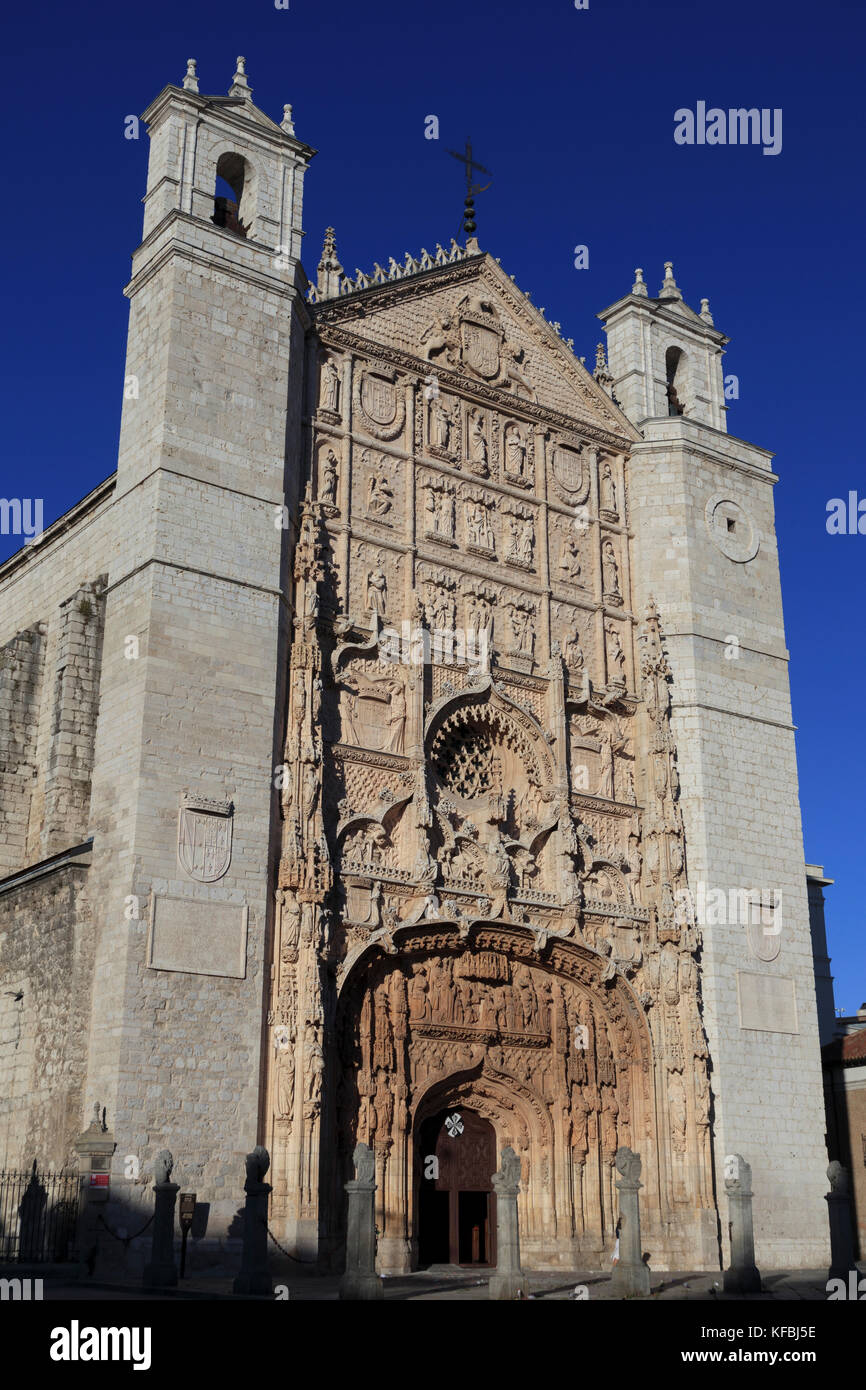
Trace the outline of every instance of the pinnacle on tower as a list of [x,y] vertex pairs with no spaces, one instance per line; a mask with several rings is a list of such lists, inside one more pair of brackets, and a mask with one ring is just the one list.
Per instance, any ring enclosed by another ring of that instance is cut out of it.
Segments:
[[632,287],[631,293],[639,296],[648,297],[648,290],[643,278],[643,272],[642,268],[636,268],[634,273],[635,275],[635,281]]
[[186,74],[183,80],[183,89],[197,93],[199,90],[197,74],[197,61],[193,58],[187,59],[187,67]]
[[710,311],[708,298],[701,298],[701,306],[700,317],[711,326],[714,326],[714,321]]
[[292,116],[292,104],[284,104],[283,113],[283,119],[281,123],[281,129],[288,134],[294,136],[295,132]]
[[672,262],[668,261],[664,263],[665,273],[665,277],[658,296],[660,299],[669,298],[682,299],[682,295],[675,281]]
[[245,66],[245,59],[242,55],[236,58],[236,70],[228,96],[246,99],[251,99],[252,89],[248,83]]
[[317,270],[317,287],[319,294],[322,298],[330,298],[339,294],[344,271],[337,255],[334,227],[328,227],[325,232],[322,253]]

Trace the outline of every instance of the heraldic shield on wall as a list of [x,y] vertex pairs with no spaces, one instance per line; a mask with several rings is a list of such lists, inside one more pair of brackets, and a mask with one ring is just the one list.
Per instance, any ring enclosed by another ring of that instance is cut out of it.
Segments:
[[233,819],[234,808],[231,801],[219,801],[185,795],[179,811],[178,838],[178,862],[190,877],[199,882],[212,882],[221,878],[227,871],[231,863]]

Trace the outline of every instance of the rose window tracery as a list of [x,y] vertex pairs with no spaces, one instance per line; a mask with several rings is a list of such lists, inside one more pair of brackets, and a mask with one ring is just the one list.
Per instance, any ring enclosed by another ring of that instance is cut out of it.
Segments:
[[501,765],[492,748],[486,733],[477,730],[447,731],[440,743],[437,752],[435,765],[438,778],[445,788],[463,798],[470,799],[492,792],[499,792],[501,785]]

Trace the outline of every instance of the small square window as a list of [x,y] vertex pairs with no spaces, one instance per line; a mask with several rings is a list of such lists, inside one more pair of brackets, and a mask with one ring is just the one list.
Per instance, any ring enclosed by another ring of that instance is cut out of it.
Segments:
[[728,533],[734,533],[736,529],[736,520],[732,518],[728,517],[726,520],[727,530]]

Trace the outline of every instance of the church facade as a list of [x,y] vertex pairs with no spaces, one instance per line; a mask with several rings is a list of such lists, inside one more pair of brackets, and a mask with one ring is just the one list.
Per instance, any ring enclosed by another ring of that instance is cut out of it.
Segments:
[[814,979],[773,510],[771,454],[726,434],[721,331],[684,301],[669,263],[655,299],[642,279],[601,315],[608,339],[593,374],[476,238],[348,278],[329,229],[314,285],[301,268],[302,181],[314,151],[255,107],[241,60],[227,98],[200,94],[194,65],[145,112],[151,142],[143,240],[133,256],[125,396],[117,473],[1,569],[0,928],[3,932],[0,1136],[7,1166],[66,1163],[95,1102],[115,1143],[108,1213],[147,1205],[147,1162],[168,1147],[179,1179],[208,1204],[211,1247],[230,1239],[245,1151],[262,1141],[271,1153],[271,1232],[297,1258],[339,1268],[353,1147],[361,1139],[375,1151],[379,1270],[394,1273],[436,1262],[488,1265],[496,1256],[492,1174],[509,1143],[521,1159],[520,1244],[528,1268],[598,1267],[609,1258],[617,1216],[614,1157],[623,1144],[641,1153],[643,1242],[656,1268],[715,1269],[728,1258],[725,1166],[736,1153],[752,1164],[757,1264],[806,1267],[826,1261],[825,1142]]

